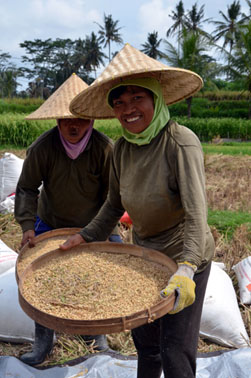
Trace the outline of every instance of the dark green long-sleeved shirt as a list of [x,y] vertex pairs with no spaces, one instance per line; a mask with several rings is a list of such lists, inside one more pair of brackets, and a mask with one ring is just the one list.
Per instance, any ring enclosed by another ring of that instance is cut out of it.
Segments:
[[[68,157],[60,140],[58,128],[56,127],[41,135],[28,149],[22,171],[16,188],[15,207],[15,215],[16,219],[20,224],[24,232],[30,229],[34,229],[35,218],[37,214],[47,224],[53,228],[72,227],[85,227],[97,213],[107,197],[110,165],[113,147],[113,143],[108,137],[94,129],[85,150],[74,160]],[[40,195],[39,194],[39,188],[43,183]]]
[[97,240],[105,240],[117,219],[123,214],[124,210],[128,212],[133,222],[133,239],[136,244],[161,251],[178,262],[187,261],[197,266],[199,271],[204,269],[212,258],[214,251],[214,241],[207,223],[207,208],[205,188],[204,159],[202,148],[197,136],[189,129],[174,122],[170,121],[167,125],[149,144],[140,146],[128,142],[123,138],[119,139],[114,146],[113,161],[111,169],[109,191],[107,199],[97,216],[92,222],[81,231],[81,235],[88,241]]

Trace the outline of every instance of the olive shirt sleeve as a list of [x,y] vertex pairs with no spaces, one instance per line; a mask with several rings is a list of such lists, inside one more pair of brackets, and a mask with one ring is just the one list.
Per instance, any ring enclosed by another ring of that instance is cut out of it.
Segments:
[[88,242],[97,241],[101,241],[106,240],[116,226],[119,220],[124,213],[124,209],[121,203],[121,199],[120,195],[119,186],[118,172],[116,172],[114,161],[114,156],[113,156],[110,168],[109,185],[109,191],[106,200],[98,213],[94,219],[84,228],[80,231],[80,235]]
[[202,148],[198,145],[188,145],[184,146],[179,146],[177,150],[175,169],[176,176],[180,193],[180,196],[185,215],[184,238],[183,251],[177,262],[182,261],[187,261],[199,267],[204,257],[203,252],[205,248],[207,228],[207,208],[205,188],[204,162]]
[[29,230],[33,230],[36,218],[39,189],[42,183],[42,178],[46,176],[48,155],[44,149],[44,153],[37,151],[32,147],[27,150],[27,155],[24,161],[22,171],[16,188],[15,203],[15,217],[17,221],[20,225],[23,232]]

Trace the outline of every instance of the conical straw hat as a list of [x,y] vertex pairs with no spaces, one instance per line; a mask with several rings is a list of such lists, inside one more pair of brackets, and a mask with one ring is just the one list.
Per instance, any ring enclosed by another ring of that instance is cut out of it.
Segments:
[[72,99],[78,94],[89,87],[82,79],[75,74],[73,74],[42,104],[36,111],[35,111],[26,117],[27,120],[40,120],[53,119],[72,118],[76,117],[71,113],[69,109],[69,105]]
[[108,105],[106,101],[106,97],[109,90],[116,85],[126,79],[144,77],[155,77],[160,83],[163,90],[163,95],[167,105],[175,103],[191,96],[201,89],[203,82],[199,75],[191,71],[178,68],[170,67],[146,55],[130,45],[126,44],[105,69],[102,73],[86,90],[75,97],[70,104],[70,109],[74,116],[93,119],[99,119],[114,118],[114,114],[112,110]]

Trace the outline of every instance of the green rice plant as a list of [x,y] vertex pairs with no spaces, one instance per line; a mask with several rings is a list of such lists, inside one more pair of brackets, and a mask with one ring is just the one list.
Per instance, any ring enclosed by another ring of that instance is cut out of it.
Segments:
[[108,136],[113,140],[115,141],[121,137],[122,133],[122,128],[118,120],[116,119],[109,119],[107,120],[96,120],[94,124],[94,127],[101,132]]
[[214,137],[223,138],[229,138],[245,140],[246,141],[251,140],[251,120],[247,120],[230,118],[208,118],[210,119],[202,118],[194,118],[176,117],[176,121],[180,124],[185,126],[191,129],[199,138],[202,142],[206,142],[211,141]]
[[[215,118],[213,117],[222,118],[227,117],[248,119],[249,109],[249,104],[248,100],[213,100],[208,99],[203,97],[199,98],[194,97],[192,101],[191,112],[191,117],[206,118]],[[187,112],[188,108],[185,100],[180,102],[169,106],[170,113],[172,118],[179,116],[187,116]]]
[[26,147],[30,145],[37,137],[50,128],[55,125],[55,121],[31,121],[25,120],[25,114],[15,114],[7,113],[0,116],[0,141],[1,145],[10,145]]
[[243,224],[247,224],[248,227],[251,231],[251,215],[250,213],[240,212],[226,211],[222,210],[223,211],[217,211],[209,209],[208,212],[208,223],[210,226],[214,226],[220,233],[224,234],[225,238],[229,240],[230,239],[232,238],[234,232],[237,228],[238,227]]
[[5,113],[24,113],[29,114],[37,109],[44,101],[44,100],[36,98],[37,99],[29,98],[25,98],[27,99],[19,98],[9,99],[5,98],[7,99],[0,99],[0,114]]
[[195,97],[197,98],[198,97],[206,98],[210,100],[220,100],[222,101],[227,99],[230,100],[230,99],[235,100],[242,100],[240,99],[248,100],[250,96],[250,93],[247,91],[236,91],[220,90],[217,90],[213,91],[201,91],[197,93]]
[[229,142],[227,143],[214,144],[210,143],[210,144],[206,143],[202,143],[203,150],[205,154],[213,154],[234,155],[251,155],[251,142],[243,142],[239,143],[235,142]]
[[4,103],[11,104],[17,104],[30,106],[28,105],[34,105],[37,107],[39,107],[45,100],[40,97],[38,98],[30,97],[24,98],[18,97],[14,97],[12,98],[5,98],[0,101],[3,101]]

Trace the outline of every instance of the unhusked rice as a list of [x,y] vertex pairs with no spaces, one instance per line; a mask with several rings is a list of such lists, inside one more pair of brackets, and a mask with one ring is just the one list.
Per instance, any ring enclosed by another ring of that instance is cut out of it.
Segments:
[[58,248],[60,244],[62,244],[66,241],[69,236],[65,235],[65,236],[60,235],[62,236],[54,236],[53,238],[42,240],[35,245],[35,246],[31,248],[27,248],[22,255],[18,260],[17,267],[17,271],[18,275],[22,274],[26,267],[33,261],[40,256],[50,251]]
[[81,251],[82,247],[78,247],[74,252],[63,255],[58,259],[54,258],[47,262],[24,278],[22,295],[29,303],[40,310],[55,316],[68,319],[91,320],[103,319],[126,316],[151,307],[160,300],[159,291],[165,287],[172,273],[167,267],[163,268],[159,265],[131,255],[102,252]]

